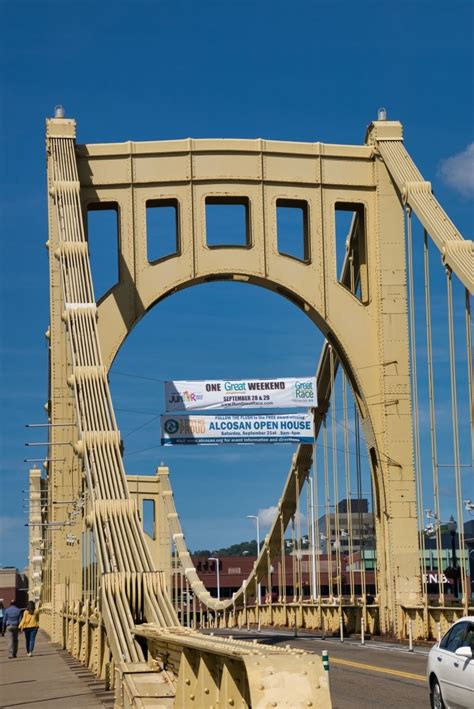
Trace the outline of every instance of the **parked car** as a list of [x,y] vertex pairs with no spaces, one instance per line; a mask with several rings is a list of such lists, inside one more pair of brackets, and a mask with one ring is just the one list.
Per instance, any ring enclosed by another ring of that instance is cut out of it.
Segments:
[[432,709],[452,709],[462,707],[468,709],[473,709],[474,705],[474,616],[468,616],[455,622],[439,643],[435,644],[429,653],[427,675],[429,685],[431,704]]

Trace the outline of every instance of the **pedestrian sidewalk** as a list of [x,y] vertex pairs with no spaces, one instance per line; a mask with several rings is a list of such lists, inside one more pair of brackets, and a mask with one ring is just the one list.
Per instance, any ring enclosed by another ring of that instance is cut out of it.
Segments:
[[0,637],[0,708],[20,707],[22,709],[77,709],[85,707],[89,709],[102,709],[113,706],[113,692],[106,692],[103,685],[84,667],[56,645],[50,643],[46,635],[39,631],[34,652],[32,658],[26,655],[24,633],[20,634],[18,656],[14,659],[8,659],[8,648],[7,637]]

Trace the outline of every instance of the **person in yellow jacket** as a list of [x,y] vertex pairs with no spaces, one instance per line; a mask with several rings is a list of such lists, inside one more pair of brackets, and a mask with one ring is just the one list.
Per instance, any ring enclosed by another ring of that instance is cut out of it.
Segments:
[[24,612],[19,625],[19,630],[24,630],[25,634],[26,649],[28,656],[32,656],[36,637],[39,627],[39,609],[36,609],[34,601],[29,601],[26,609]]

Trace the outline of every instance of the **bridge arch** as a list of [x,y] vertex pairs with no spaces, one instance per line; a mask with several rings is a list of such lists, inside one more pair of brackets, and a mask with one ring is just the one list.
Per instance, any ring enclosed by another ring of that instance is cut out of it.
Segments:
[[[196,286],[204,283],[232,281],[243,285],[250,284],[267,290],[287,299],[291,304],[299,309],[320,332],[324,329],[323,333],[334,350],[337,365],[342,364],[349,380],[359,408],[359,413],[365,412],[365,417],[362,421],[364,431],[369,432],[369,440],[377,442],[369,412],[363,393],[359,390],[356,373],[350,371],[349,365],[335,334],[318,313],[313,311],[303,301],[299,292],[287,292],[278,284],[265,279],[247,276],[243,279],[239,274],[214,274],[209,278],[194,279],[184,282],[174,289],[159,295],[146,309],[142,316],[136,319],[129,331],[125,334],[115,356],[119,354],[120,350],[135,327],[157,306],[164,300],[183,290],[191,290]],[[244,594],[249,592],[255,582],[252,573],[231,601],[216,602],[205,589],[192,566],[192,560],[187,551],[180,551],[181,562],[186,571],[192,588],[199,599],[217,609],[231,609],[236,602],[242,602]],[[376,502],[374,510],[380,519],[380,512],[387,509],[388,503],[381,467],[377,465],[378,453],[373,444],[367,455],[371,476],[374,483],[374,498]],[[270,547],[275,548],[274,527],[267,536],[257,565],[262,566],[268,561],[266,557]],[[329,397],[323,397],[323,402],[316,416],[318,424],[322,422],[328,409]],[[288,480],[279,504],[287,504],[285,494],[289,487]],[[312,455],[311,446],[301,446],[309,450],[309,460]],[[276,534],[280,534],[279,521],[276,525]],[[181,527],[176,527],[178,531],[177,536],[182,536]],[[176,516],[176,509],[172,506],[172,517]]]
[[[98,330],[104,364],[108,369],[130,330],[154,305],[178,290],[203,282],[228,279],[260,285],[289,298],[311,318],[334,347],[350,379],[362,419],[366,443],[370,452],[378,504],[377,528],[381,607],[394,609],[401,598],[410,606],[421,598],[412,442],[403,211],[399,193],[372,146],[337,146],[249,141],[187,141],[78,147],[78,161],[83,211],[92,205],[116,203],[119,214],[120,281],[98,303]],[[247,245],[210,247],[206,238],[206,201],[246,201],[250,213]],[[150,263],[147,253],[147,205],[159,200],[178,204],[179,241],[176,253]],[[280,253],[276,212],[278,201],[306,203],[308,258],[299,260]],[[336,236],[336,214],[338,206],[364,212],[363,232],[354,220],[347,236],[345,266],[337,273]],[[399,623],[382,611],[382,627]],[[355,280],[362,282],[365,298],[356,297]],[[399,124],[387,125],[396,139],[400,139]]]
[[[446,267],[449,305],[452,271],[472,293],[472,242],[464,241],[434,198],[403,146],[400,123],[380,120],[369,126],[363,147],[250,140],[193,140],[76,146],[75,121],[59,117],[47,121],[51,319],[47,334],[50,344],[49,396],[47,401],[49,445],[61,446],[62,456],[45,459],[48,501],[47,518],[54,525],[63,525],[63,505],[75,500],[70,519],[82,541],[74,543],[74,535],[50,535],[30,508],[31,527],[52,546],[43,568],[42,593],[46,621],[56,640],[62,640],[66,615],[57,612],[69,600],[95,597],[106,631],[104,635],[115,662],[144,660],[142,646],[134,640],[134,621],[146,619],[168,627],[179,623],[164,584],[164,570],[151,556],[128,484],[107,375],[116,353],[135,324],[159,301],[184,288],[208,281],[229,279],[259,285],[283,295],[301,308],[326,336],[351,379],[363,420],[378,495],[377,542],[378,595],[376,608],[382,632],[404,636],[406,618],[412,611],[428,622],[426,600],[422,593],[416,507],[409,361],[404,224],[405,208],[410,242],[411,209],[417,214],[427,234],[436,243]],[[89,207],[117,211],[119,231],[119,280],[97,305],[94,293],[83,219]],[[216,244],[206,238],[206,206],[215,203],[246,204],[246,236],[239,249],[222,239]],[[176,247],[158,258],[148,253],[147,210],[156,206],[174,205],[179,218]],[[280,517],[276,522],[283,529],[292,515],[312,458],[310,447],[300,446],[292,461]],[[276,213],[279,207],[302,208],[305,217],[303,251],[291,258],[280,243]],[[346,239],[344,266],[340,272],[336,251],[337,211],[349,211],[354,215]],[[186,577],[190,562],[175,510],[166,511]],[[328,403],[330,358],[325,344],[318,374],[320,399]],[[90,540],[97,544],[97,573],[82,575],[81,553],[90,554]],[[261,579],[261,554],[251,580]],[[266,549],[267,559],[279,549],[275,547]]]
[[[155,303],[182,288],[214,279],[246,280],[287,296],[308,314],[332,343],[351,378],[365,425],[365,436],[380,489],[377,526],[381,631],[400,634],[404,606],[418,605],[421,594],[412,439],[403,216],[400,194],[374,145],[344,146],[263,141],[199,140],[73,146],[74,122],[62,123],[48,122],[53,149],[49,162],[52,307],[52,420],[64,421],[75,405],[83,408],[81,382],[92,377],[97,385],[95,392],[111,406],[105,374],[127,334]],[[90,281],[89,256],[79,211],[114,205],[119,215],[119,281],[96,306]],[[127,490],[122,461],[111,467],[107,456],[96,467],[94,446],[112,447],[115,459],[120,453],[113,411],[99,430],[84,407],[85,430],[73,451],[86,456],[88,474],[124,493],[112,497],[122,500]],[[245,201],[248,206],[247,239],[240,249],[225,243],[214,249],[206,240],[206,204],[214,202]],[[147,254],[147,206],[161,202],[178,204],[179,242],[174,254],[155,262]],[[285,205],[305,203],[307,226],[304,258],[292,258],[281,253],[276,215],[279,199]],[[346,258],[341,274],[337,274],[336,239],[336,210],[352,210],[355,215],[347,235]],[[389,141],[401,141],[401,125],[387,122],[376,127]],[[107,503],[97,508],[99,517],[113,514],[105,488],[99,492]],[[53,481],[69,475],[67,464],[54,464]],[[73,365],[63,362],[67,334],[72,341]],[[61,300],[61,279],[69,278],[65,312]],[[104,558],[109,559],[108,539],[103,538]],[[80,345],[82,358],[78,366],[73,357]],[[53,446],[59,435],[53,427],[51,435]],[[122,517],[133,513],[123,503]],[[67,159],[61,157],[67,141]],[[79,376],[68,376],[75,367]],[[114,553],[107,563],[115,565]],[[144,552],[142,542],[136,554]]]
[[[113,340],[113,347],[107,359],[109,370],[112,366],[114,361],[128,337],[139,322],[164,300],[183,290],[189,290],[196,286],[213,282],[233,282],[252,285],[272,292],[284,298],[299,309],[316,327],[334,349],[338,359],[343,365],[346,373],[350,381],[359,406],[359,413],[364,420],[367,416],[368,412],[357,371],[352,368],[351,360],[338,335],[318,311],[306,302],[298,289],[289,290],[280,284],[274,282],[267,278],[256,277],[236,273],[231,275],[214,273],[207,277],[203,277],[183,281],[166,292],[158,292],[155,298],[145,306],[143,311],[125,330],[121,330],[120,339]],[[114,297],[114,288],[105,297]],[[107,326],[107,331],[110,326],[110,320]]]

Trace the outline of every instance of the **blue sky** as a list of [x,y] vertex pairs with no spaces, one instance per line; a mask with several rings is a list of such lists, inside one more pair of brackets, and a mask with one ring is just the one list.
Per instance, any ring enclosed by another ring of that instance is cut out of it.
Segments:
[[[27,489],[26,440],[35,439],[24,423],[44,421],[43,405],[47,398],[47,348],[43,333],[48,325],[47,209],[43,121],[59,102],[78,123],[78,142],[103,142],[200,137],[238,137],[362,144],[365,130],[381,105],[404,124],[405,144],[456,225],[467,238],[473,235],[472,168],[467,167],[473,138],[473,2],[295,2],[101,2],[0,2],[1,219],[0,442],[2,537],[0,564],[25,565],[27,532],[21,512],[22,489]],[[252,537],[254,531],[245,516],[277,503],[293,450],[293,446],[160,450],[158,420],[145,423],[162,410],[161,382],[122,376],[134,373],[154,379],[259,376],[297,376],[315,371],[322,338],[309,320],[285,300],[255,287],[227,283],[202,286],[177,294],[154,309],[133,332],[118,355],[111,374],[111,389],[126,447],[126,466],[129,473],[149,473],[163,460],[170,465],[177,502],[190,547],[216,547]],[[439,391],[448,392],[445,378],[440,380]]]

